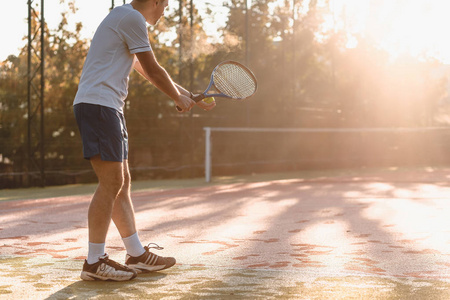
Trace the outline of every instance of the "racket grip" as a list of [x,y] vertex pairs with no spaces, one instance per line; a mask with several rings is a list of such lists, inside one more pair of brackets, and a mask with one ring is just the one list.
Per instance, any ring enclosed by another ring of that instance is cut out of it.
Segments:
[[196,103],[206,98],[207,97],[203,94],[200,94],[192,98]]
[[[190,98],[196,102],[196,103],[206,98],[207,97],[203,94],[200,94],[194,97],[192,97]],[[182,109],[178,106],[176,106],[176,108],[178,111],[182,111]]]

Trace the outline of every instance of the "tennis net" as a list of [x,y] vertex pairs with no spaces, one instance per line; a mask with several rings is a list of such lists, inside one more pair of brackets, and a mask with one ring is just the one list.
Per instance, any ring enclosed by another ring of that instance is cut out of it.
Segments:
[[446,154],[450,146],[450,128],[444,127],[398,128],[239,128],[205,127],[205,181],[210,182],[213,175],[231,175],[268,172],[370,167],[415,166],[424,166],[445,165],[450,163],[450,156]]

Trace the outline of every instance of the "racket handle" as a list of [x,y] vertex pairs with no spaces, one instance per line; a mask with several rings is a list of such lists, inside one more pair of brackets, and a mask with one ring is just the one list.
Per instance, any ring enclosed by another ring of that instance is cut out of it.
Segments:
[[196,103],[206,98],[207,97],[203,94],[200,94],[192,98]]
[[[190,98],[196,102],[196,103],[206,98],[207,97],[203,94],[200,94],[194,97],[192,97]],[[178,111],[182,111],[182,109],[178,106],[176,106],[176,108]]]

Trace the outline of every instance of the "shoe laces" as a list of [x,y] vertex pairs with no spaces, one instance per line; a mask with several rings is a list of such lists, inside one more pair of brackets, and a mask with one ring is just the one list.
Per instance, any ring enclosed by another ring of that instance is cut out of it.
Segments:
[[104,255],[99,257],[99,260],[104,262],[102,263],[104,264],[100,264],[100,270],[103,271],[106,269],[106,265],[108,264],[109,260],[109,255],[105,253]]
[[102,261],[108,262],[109,260],[109,256],[106,252],[105,254],[99,257],[99,260],[104,260]]
[[[155,243],[149,243],[146,247],[147,249],[151,249],[162,250],[165,248],[161,247]],[[153,245],[155,246],[150,246]]]
[[107,265],[108,265],[116,269],[117,270],[123,270],[128,271],[129,269],[129,268],[113,260],[109,259],[109,255],[107,254],[102,255],[104,256],[99,257],[99,261],[100,260],[104,262],[104,264],[101,264],[100,268],[103,272],[105,270],[106,266]]

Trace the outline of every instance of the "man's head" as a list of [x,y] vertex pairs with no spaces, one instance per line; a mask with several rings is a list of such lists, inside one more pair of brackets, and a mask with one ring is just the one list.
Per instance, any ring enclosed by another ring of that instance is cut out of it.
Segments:
[[168,5],[168,0],[133,0],[131,3],[134,9],[138,10],[145,18],[147,22],[151,25],[155,25],[164,14],[165,9]]

